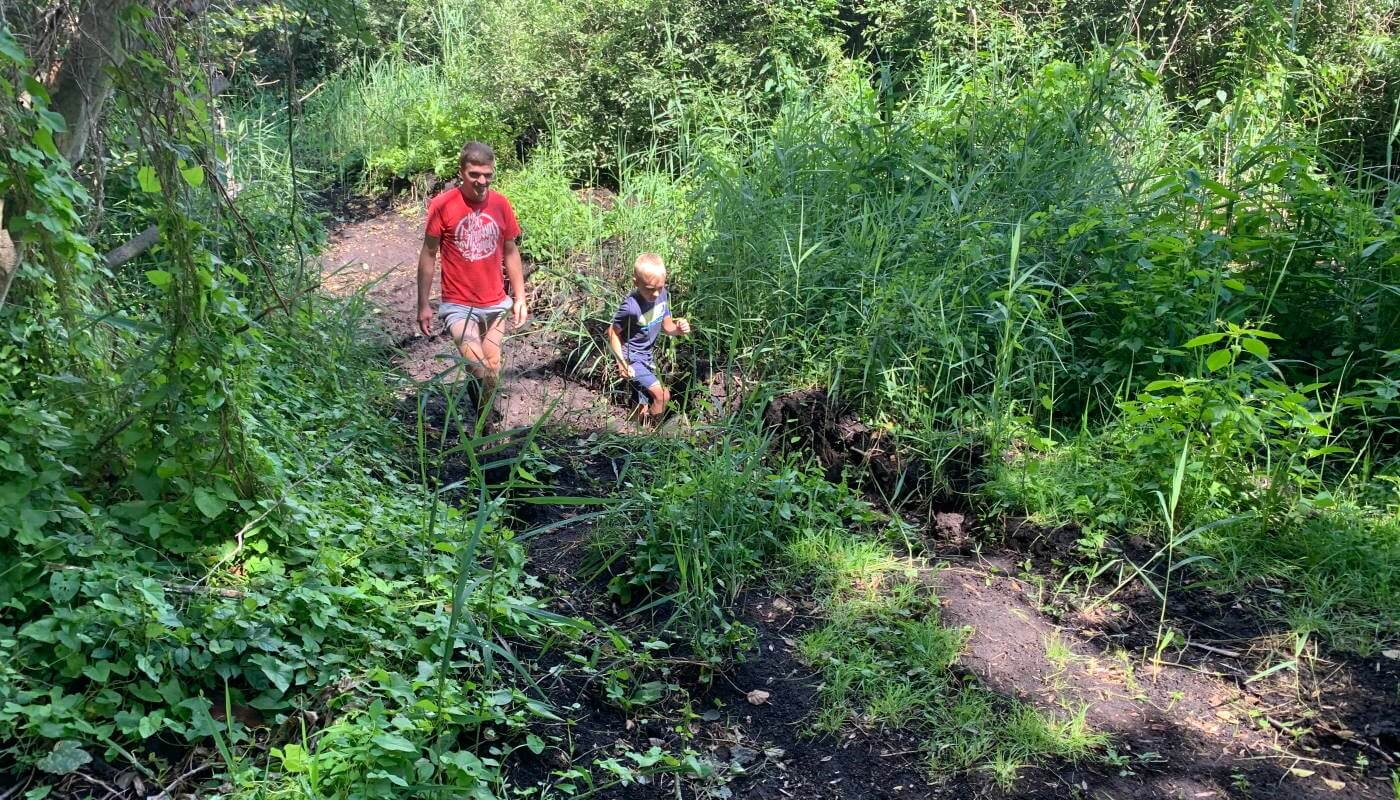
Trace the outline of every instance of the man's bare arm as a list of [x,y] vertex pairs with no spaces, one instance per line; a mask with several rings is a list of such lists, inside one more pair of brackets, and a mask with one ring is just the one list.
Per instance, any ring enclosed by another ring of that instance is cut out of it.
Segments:
[[418,259],[417,270],[417,320],[420,331],[426,336],[432,336],[431,330],[433,313],[429,301],[439,245],[439,237],[425,236]]
[[513,300],[513,324],[518,327],[524,324],[528,316],[528,309],[521,256],[517,243],[514,239],[508,239],[503,246],[503,253],[506,272]]

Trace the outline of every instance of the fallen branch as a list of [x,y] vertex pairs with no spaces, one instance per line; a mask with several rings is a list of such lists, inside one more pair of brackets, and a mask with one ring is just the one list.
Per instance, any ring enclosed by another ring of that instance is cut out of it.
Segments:
[[171,800],[173,791],[193,776],[210,768],[210,764],[203,764],[186,772],[178,777],[158,794],[153,796],[150,800]]
[[1226,649],[1211,646],[1192,641],[1188,641],[1187,646],[1192,647],[1223,656],[1233,658],[1240,658],[1240,653]]
[[140,255],[156,243],[159,239],[159,226],[152,224],[128,241],[110,251],[103,257],[108,269],[114,269]]

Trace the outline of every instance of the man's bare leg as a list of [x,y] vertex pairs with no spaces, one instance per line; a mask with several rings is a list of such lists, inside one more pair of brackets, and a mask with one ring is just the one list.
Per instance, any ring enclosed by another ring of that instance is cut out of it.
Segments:
[[506,313],[501,313],[494,317],[482,333],[480,371],[476,373],[482,384],[483,397],[494,406],[499,388],[502,363],[502,347],[506,324]]
[[492,347],[491,327],[478,318],[472,317],[455,322],[448,330],[468,370],[475,380],[477,391],[475,405],[477,413],[481,412],[481,407],[491,399],[495,390],[499,370],[500,348],[500,337],[496,336]]

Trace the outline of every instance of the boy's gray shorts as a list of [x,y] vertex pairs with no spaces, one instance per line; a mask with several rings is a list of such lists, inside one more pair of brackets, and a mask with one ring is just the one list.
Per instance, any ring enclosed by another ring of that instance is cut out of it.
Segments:
[[[436,313],[450,334],[451,326],[460,320],[468,323],[464,332],[464,336],[475,339],[480,337],[480,331],[488,327],[513,307],[513,299],[508,296],[499,302],[485,307],[475,307],[448,302],[441,302]],[[473,321],[479,322],[480,330],[469,324]]]

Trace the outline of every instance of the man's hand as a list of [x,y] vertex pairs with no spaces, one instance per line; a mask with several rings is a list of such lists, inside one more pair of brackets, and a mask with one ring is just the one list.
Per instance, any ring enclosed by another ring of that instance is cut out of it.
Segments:
[[513,320],[514,327],[518,328],[524,325],[528,318],[528,306],[525,298],[523,295],[515,298],[512,308]]
[[419,328],[423,335],[429,337],[433,336],[432,329],[432,324],[434,313],[430,306],[421,306],[418,311],[417,320]]
[[688,335],[691,331],[691,326],[687,319],[683,318],[674,318],[673,322],[677,335]]
[[620,376],[624,379],[630,379],[635,378],[635,373],[630,364],[618,361],[617,364]]

